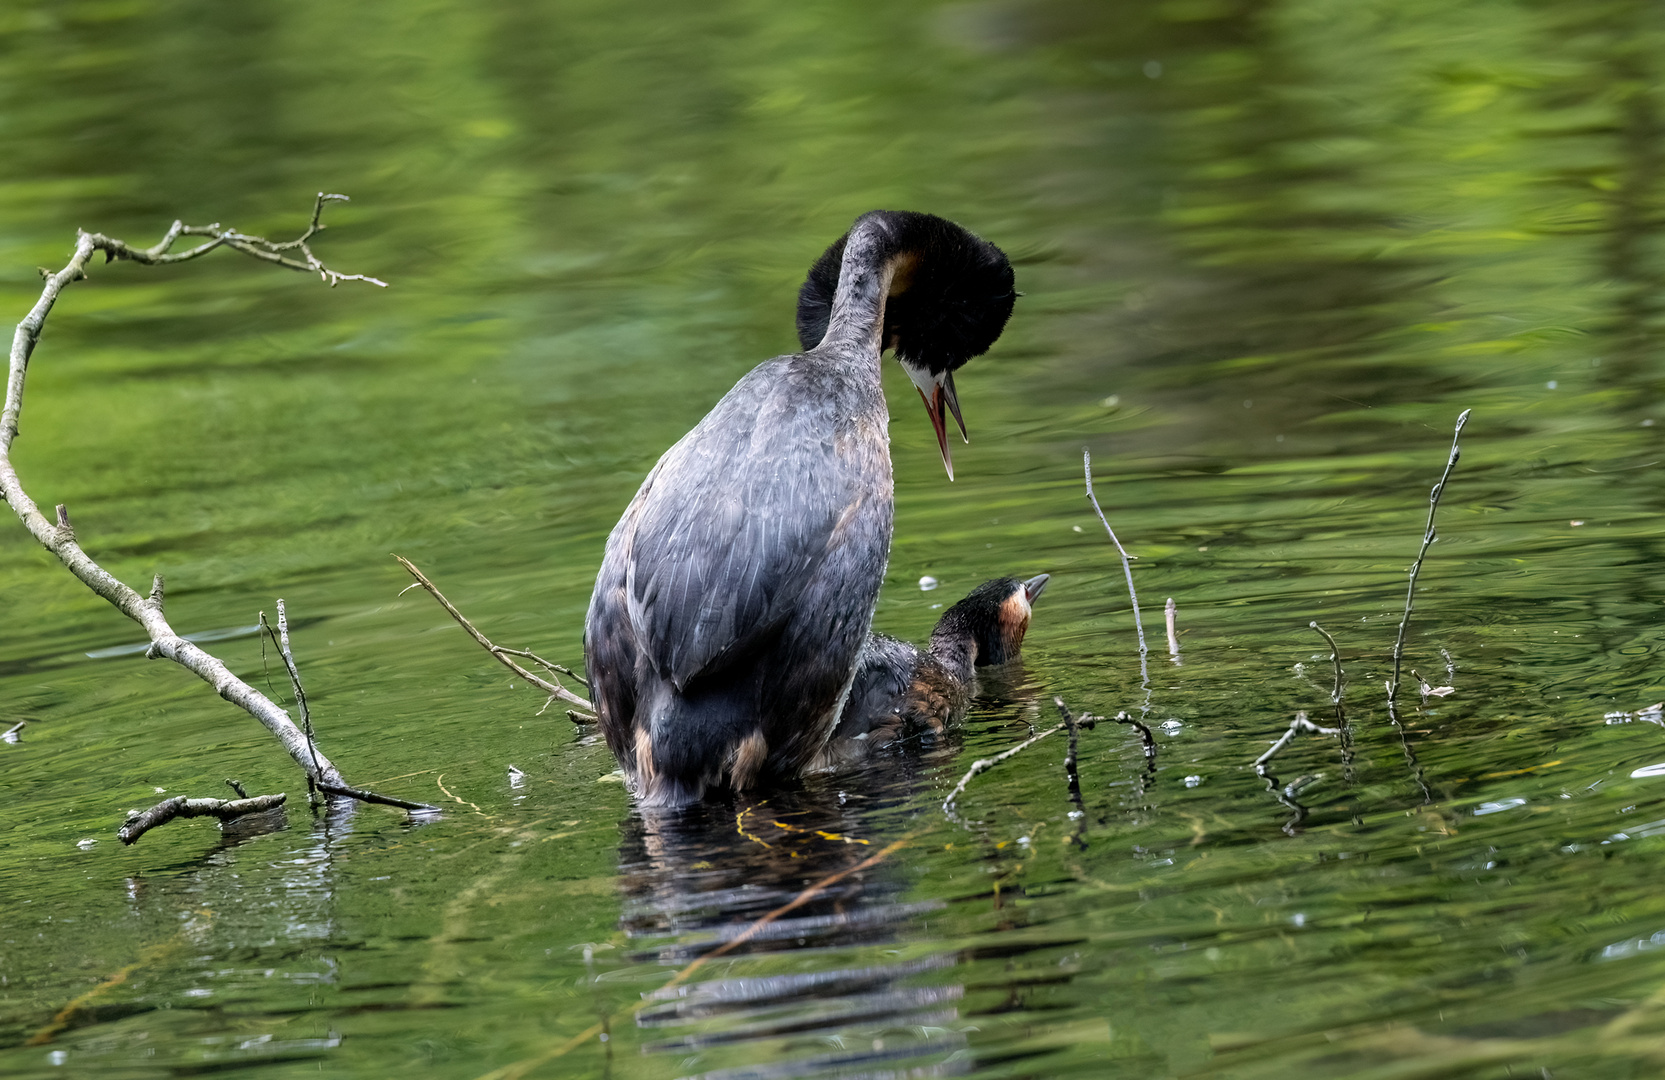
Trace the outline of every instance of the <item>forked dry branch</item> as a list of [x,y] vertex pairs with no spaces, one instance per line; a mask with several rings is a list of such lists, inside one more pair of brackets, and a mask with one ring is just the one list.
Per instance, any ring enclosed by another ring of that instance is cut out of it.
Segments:
[[[104,253],[106,262],[124,260],[152,266],[194,260],[222,246],[288,269],[317,274],[332,287],[342,281],[361,281],[383,287],[387,283],[365,275],[339,273],[322,264],[308,244],[324,228],[319,219],[326,202],[346,201],[346,196],[318,193],[309,227],[293,241],[273,242],[218,225],[190,226],[176,220],[161,240],[150,248],[138,248],[103,234],[78,231],[73,255],[61,270],[45,273],[41,296],[16,329],[10,351],[4,406],[0,413],[0,494],[32,535],[80,581],[142,627],[151,641],[145,657],[171,659],[206,682],[220,695],[268,728],[318,791],[410,809],[433,809],[423,804],[394,799],[349,786],[337,768],[282,708],[231,672],[223,662],[175,632],[164,615],[164,579],[158,574],[148,596],[143,596],[105,570],[83,550],[62,504],[49,519],[26,493],[9,455],[13,442],[18,437],[26,373],[47,318],[65,287],[87,278],[87,269],[96,253]],[[246,813],[239,804],[281,798],[274,796],[248,800],[184,800],[186,809],[161,810],[180,801],[174,799],[143,813],[157,817],[150,827],[172,817],[208,813],[223,817],[227,807]],[[208,237],[207,241],[180,253],[170,250],[181,236]],[[191,809],[192,803],[223,803],[215,809]]]

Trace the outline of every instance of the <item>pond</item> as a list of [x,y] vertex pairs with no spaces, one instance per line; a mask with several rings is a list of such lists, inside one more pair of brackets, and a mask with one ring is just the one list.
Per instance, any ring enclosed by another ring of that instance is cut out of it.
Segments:
[[[0,14],[0,308],[20,319],[82,226],[148,245],[177,217],[278,237],[298,233],[319,190],[350,194],[314,247],[330,266],[390,281],[334,287],[227,253],[171,269],[102,264],[63,298],[35,355],[14,463],[37,503],[67,505],[87,552],[132,585],[166,574],[170,620],[287,705],[289,689],[249,627],[284,598],[320,742],[352,780],[444,809],[426,821],[374,805],[309,811],[301,776],[269,734],[177,666],[141,657],[142,632],[75,581],[8,516],[0,520],[0,729],[28,721],[0,755],[0,1071],[10,1076],[808,1077],[813,1076],[1656,1076],[1665,1057],[1665,771],[1661,445],[1665,11],[1642,0],[1224,0],[745,4],[64,0]],[[887,363],[898,524],[876,628],[921,641],[944,606],[989,577],[1051,573],[1019,667],[989,679],[958,733],[921,753],[667,819],[635,813],[606,747],[481,652],[390,558],[408,556],[495,640],[578,665],[584,612],[605,536],[650,466],[754,363],[794,348],[793,297],[809,263],[864,210],[928,209],[1006,248],[1024,294],[1003,340],[958,377],[970,435],[948,483],[911,385]],[[168,795],[224,796],[227,778],[290,798],[278,821],[173,823],[123,848],[121,818]],[[1396,727],[1383,689],[1429,504],[1461,411],[1473,409],[1415,597]],[[1055,734],[948,793],[971,765],[1058,724],[1054,696],[1079,713],[1144,717],[1156,748],[1119,722],[1081,732],[1076,803]],[[1261,775],[1252,765],[1299,715],[1333,728],[1331,653],[1313,621],[1337,640],[1351,740],[1301,731]],[[1083,493],[1084,448],[1107,516],[1130,553],[1150,655],[1145,683],[1122,566]],[[1173,597],[1178,656],[1170,655],[1162,608]]]

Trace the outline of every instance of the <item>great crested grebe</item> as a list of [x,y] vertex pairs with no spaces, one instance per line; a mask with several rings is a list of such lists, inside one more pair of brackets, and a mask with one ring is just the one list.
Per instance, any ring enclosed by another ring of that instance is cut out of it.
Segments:
[[768,360],[744,376],[691,431],[661,457],[610,535],[585,623],[586,666],[602,731],[644,806],[677,806],[698,800],[708,787],[748,788],[762,780],[796,775],[816,756],[837,722],[868,631],[888,557],[894,506],[886,411],[880,380],[880,350],[891,347],[924,398],[951,479],[944,409],[960,416],[951,373],[997,340],[1015,303],[1012,268],[1001,250],[947,220],[915,212],[868,212],[816,262],[800,292],[797,324],[804,352]]

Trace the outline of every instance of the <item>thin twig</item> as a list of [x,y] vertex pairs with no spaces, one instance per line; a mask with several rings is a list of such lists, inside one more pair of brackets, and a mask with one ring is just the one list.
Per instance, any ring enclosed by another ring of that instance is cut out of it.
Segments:
[[[574,674],[566,668],[543,659],[528,651],[507,649],[494,644],[467,619],[410,560],[396,554],[393,557],[416,579],[416,584],[430,593],[464,630],[494,658],[532,685],[550,695],[551,699],[558,698],[593,713],[595,706],[588,700],[568,690],[557,681],[542,678],[509,658],[513,656],[525,657],[544,667],[552,676],[558,673]],[[569,711],[568,715],[577,723],[586,723],[577,716]]]
[[189,799],[183,796],[170,798],[144,811],[133,811],[118,831],[118,837],[124,845],[131,845],[147,832],[176,818],[188,818],[210,816],[227,821],[252,813],[268,811],[283,805],[287,794],[278,794],[232,800],[210,799]]
[[1090,451],[1084,448],[1083,456],[1085,480],[1087,496],[1121,557],[1127,584],[1138,638],[1142,681],[1147,697],[1143,711],[1149,710],[1149,679],[1147,661],[1148,650],[1142,626],[1142,621],[1131,572],[1130,557],[1121,544],[1100,506],[1095,494],[1092,480]]
[[1253,762],[1253,768],[1266,784],[1268,790],[1278,802],[1292,811],[1292,816],[1282,827],[1283,832],[1292,836],[1296,835],[1309,813],[1309,809],[1295,798],[1301,790],[1323,777],[1322,773],[1303,776],[1284,787],[1280,787],[1280,781],[1270,768],[1271,761],[1290,743],[1297,733],[1304,731],[1326,735],[1341,735],[1341,729],[1326,728],[1311,722],[1304,711],[1297,712],[1286,731],[1269,749]]
[[[316,745],[305,692],[291,648],[285,602],[281,597],[275,601],[278,620],[278,647],[291,679],[293,692],[302,721],[302,728],[316,767]],[[265,623],[263,611],[260,620]],[[271,628],[267,626],[268,634]]]
[[441,808],[430,804],[405,800],[346,785],[319,782],[316,787],[324,793],[353,799],[364,802],[395,807],[410,811],[428,813],[439,813]]
[[1115,722],[1130,726],[1138,730],[1140,734],[1147,765],[1146,771],[1149,776],[1155,776],[1158,751],[1158,745],[1152,729],[1143,722],[1123,711],[1110,718]]
[[1404,610],[1393,651],[1393,675],[1387,686],[1390,716],[1394,723],[1399,723],[1396,708],[1396,698],[1400,683],[1400,674],[1405,638],[1412,611],[1417,580],[1427,551],[1436,538],[1435,517],[1439,503],[1447,482],[1460,458],[1460,435],[1472,410],[1466,408],[1456,420],[1452,444],[1447,463],[1441,477],[1430,491],[1428,516],[1423,539],[1415,561],[1410,569]]
[[980,759],[974,762],[945,800],[943,806],[944,812],[952,819],[956,818],[951,807],[954,801],[966,788],[973,777],[1006,760],[1050,735],[1066,728],[1066,724],[1060,723],[990,758]]
[[1177,666],[1182,664],[1176,626],[1177,618],[1177,606],[1174,598],[1170,597],[1166,600],[1165,611],[1167,638],[1171,661]]
[[1309,627],[1321,635],[1330,646],[1334,680],[1331,696],[1336,718],[1336,727],[1339,732],[1344,775],[1347,782],[1351,784],[1353,777],[1353,742],[1351,729],[1346,719],[1343,704],[1344,685],[1343,680],[1344,673],[1337,644],[1332,635],[1314,620],[1309,622]]
[[1086,814],[1083,801],[1078,770],[1078,737],[1080,728],[1093,729],[1097,719],[1087,715],[1077,718],[1073,716],[1061,697],[1055,697],[1054,701],[1068,729],[1068,747],[1065,760],[1065,767],[1069,797],[1074,809],[1070,816],[1076,820],[1076,826],[1070,837],[1070,842],[1081,849],[1087,847],[1084,835],[1086,828]]

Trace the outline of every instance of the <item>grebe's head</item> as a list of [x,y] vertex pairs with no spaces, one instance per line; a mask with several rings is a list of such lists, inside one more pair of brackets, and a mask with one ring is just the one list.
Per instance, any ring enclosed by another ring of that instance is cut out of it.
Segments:
[[945,612],[933,632],[933,638],[947,635],[968,637],[975,645],[975,665],[983,666],[1007,663],[1019,655],[1030,621],[1033,605],[1047,585],[1050,575],[1041,574],[1029,579],[1002,578],[986,582]]
[[956,224],[934,215],[908,211],[871,211],[857,220],[851,231],[834,243],[813,265],[800,291],[797,320],[800,341],[806,352],[820,343],[827,332],[834,304],[841,282],[846,250],[851,235],[861,232],[864,240],[856,250],[891,268],[890,284],[884,307],[881,347],[891,349],[924,400],[950,480],[954,476],[945,418],[951,411],[965,441],[969,442],[952,375],[967,360],[985,353],[1001,335],[1015,304],[1014,272],[1006,255],[997,247]]

